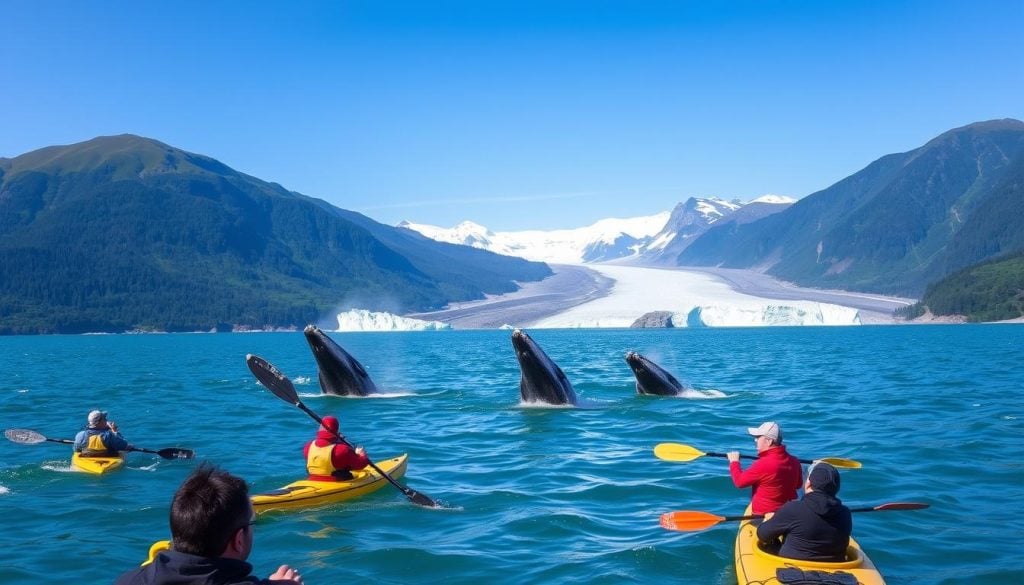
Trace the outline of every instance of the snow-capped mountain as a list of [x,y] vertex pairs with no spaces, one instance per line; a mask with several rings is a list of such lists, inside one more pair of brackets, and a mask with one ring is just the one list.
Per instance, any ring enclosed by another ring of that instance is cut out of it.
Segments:
[[736,200],[728,202],[718,198],[709,198],[705,199],[691,198],[675,207],[669,220],[663,230],[656,235],[650,244],[640,251],[640,263],[649,264],[675,264],[679,254],[698,238],[714,226],[733,221],[741,224],[750,222],[783,210],[796,200],[784,196],[769,194],[757,198],[745,204]]
[[403,221],[397,226],[416,231],[433,240],[472,246],[505,255],[516,256],[532,260],[554,263],[572,264],[607,260],[633,255],[639,243],[648,240],[664,226],[670,214],[663,212],[655,215],[623,219],[613,218],[601,220],[589,226],[573,229],[545,231],[537,230],[506,232],[492,232],[483,226],[467,221],[449,229]]
[[582,228],[546,231],[535,230],[508,232],[492,232],[485,227],[467,220],[450,229],[404,221],[396,227],[413,230],[434,240],[485,249],[500,254],[558,264],[590,263],[629,258],[634,258],[639,263],[672,263],[682,250],[711,226],[724,218],[739,217],[744,209],[759,209],[754,215],[762,217],[783,209],[795,200],[777,195],[765,195],[745,204],[736,200],[731,202],[715,197],[690,199],[677,205],[672,211],[634,218],[608,218]]

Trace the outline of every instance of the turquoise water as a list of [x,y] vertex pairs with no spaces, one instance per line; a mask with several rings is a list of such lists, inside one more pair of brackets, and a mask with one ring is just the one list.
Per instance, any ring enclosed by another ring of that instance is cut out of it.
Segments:
[[[17,337],[0,338],[2,426],[35,429],[51,437],[73,437],[91,408],[107,408],[131,442],[144,448],[185,447],[247,479],[256,491],[278,487],[302,475],[301,446],[316,431],[313,421],[260,387],[243,364],[246,352],[262,355],[292,377],[310,409],[342,418],[342,431],[378,458],[409,452],[408,485],[456,508],[442,511],[416,507],[390,486],[350,505],[260,517],[252,562],[263,576],[284,562],[303,569],[307,583],[363,582],[410,583],[613,583],[675,580],[687,583],[735,583],[732,552],[735,524],[684,535],[659,528],[659,513],[683,508],[731,515],[742,511],[748,492],[733,488],[722,459],[703,458],[687,464],[659,461],[650,450],[659,442],[681,442],[709,451],[754,450],[744,428],[772,418],[782,423],[791,451],[802,457],[834,456],[858,459],[865,468],[844,472],[841,498],[858,507],[894,501],[928,501],[929,510],[857,515],[854,533],[890,583],[1017,583],[1024,537],[1020,515],[1024,509],[1024,327],[999,325],[826,328],[530,331],[531,335],[564,370],[585,404],[576,409],[524,408],[518,404],[518,370],[507,331],[331,334],[360,360],[389,397],[373,399],[320,397],[313,359],[300,333]],[[105,583],[142,560],[152,541],[168,537],[167,510],[173,492],[195,463],[133,453],[126,469],[102,478],[69,471],[70,449],[53,443],[27,446],[0,440],[0,579],[5,585],[54,582]],[[629,348],[644,353],[708,398],[639,397],[622,356]]]

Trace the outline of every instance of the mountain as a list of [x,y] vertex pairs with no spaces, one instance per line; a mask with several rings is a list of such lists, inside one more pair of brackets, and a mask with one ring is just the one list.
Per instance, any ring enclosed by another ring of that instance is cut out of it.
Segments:
[[449,302],[516,290],[515,281],[535,281],[552,273],[547,266],[474,249],[438,243],[233,170],[215,159],[187,152],[147,138],[123,134],[66,146],[53,146],[0,161],[0,333],[29,333],[146,330],[206,330],[240,325],[252,327],[305,325],[343,307],[399,312],[437,308]]
[[450,229],[404,221],[397,226],[439,241],[462,244],[484,249],[500,254],[553,263],[569,263],[594,262],[624,257],[634,254],[636,247],[656,233],[664,226],[669,214],[664,212],[655,215],[623,219],[610,218],[601,220],[589,226],[573,229],[545,231],[540,230],[505,232],[492,232],[483,226],[470,222],[463,222]]
[[744,204],[737,201],[727,202],[717,198],[709,198],[705,199],[691,198],[675,207],[665,227],[642,249],[639,263],[675,265],[680,254],[699,237],[714,228],[732,222],[739,224],[749,223],[783,210],[794,202],[792,198],[776,195],[765,195]]
[[1006,215],[1020,210],[1019,184],[1024,162],[1024,122],[1008,119],[982,122],[951,130],[910,152],[884,156],[862,170],[828,188],[801,199],[786,210],[751,223],[724,225],[701,236],[682,252],[677,261],[679,265],[757,269],[800,285],[918,296],[929,283],[968,263],[976,262],[1019,246],[1024,226],[1019,216]]
[[636,264],[674,264],[675,257],[693,238],[702,233],[711,225],[725,217],[747,217],[749,221],[782,210],[794,201],[783,196],[767,195],[745,204],[714,198],[691,198],[679,204],[670,212],[632,218],[607,218],[581,228],[545,231],[538,230],[505,232],[494,232],[474,222],[465,221],[450,229],[404,221],[396,227],[411,230],[434,240],[484,249],[497,253],[543,262],[577,264],[627,259]]

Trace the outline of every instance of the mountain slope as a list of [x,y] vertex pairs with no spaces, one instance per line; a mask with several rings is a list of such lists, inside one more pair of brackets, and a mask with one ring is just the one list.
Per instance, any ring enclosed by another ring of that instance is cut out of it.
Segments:
[[[1016,120],[999,120],[974,124],[947,132],[911,152],[884,156],[861,171],[824,190],[804,198],[781,213],[744,225],[733,225],[728,233],[706,234],[689,246],[679,257],[680,265],[709,265],[761,269],[783,279],[803,285],[913,295],[921,294],[926,284],[946,274],[956,264],[949,261],[950,247],[959,232],[999,188],[1003,180],[1019,170],[1024,152],[1024,123]],[[987,224],[971,228],[987,234]],[[979,232],[977,239],[987,238]]]
[[[455,257],[436,242],[408,243],[404,248],[385,244],[383,234],[399,231],[363,218],[357,221],[325,203],[237,172],[209,157],[189,153],[146,138],[126,135],[99,138],[75,145],[48,147],[0,163],[0,333],[119,331],[129,329],[194,330],[234,324],[261,326],[303,325],[341,306],[398,311],[441,307],[449,300],[463,300],[515,289],[514,280],[536,280],[550,273],[548,267],[478,251]],[[473,274],[484,263],[491,267],[485,275]]]

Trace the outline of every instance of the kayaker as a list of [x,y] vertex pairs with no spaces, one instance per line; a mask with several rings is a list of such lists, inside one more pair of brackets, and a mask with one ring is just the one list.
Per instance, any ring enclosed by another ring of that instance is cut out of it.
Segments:
[[123,574],[115,581],[115,585],[156,585],[160,584],[191,585],[231,585],[256,583],[266,585],[303,585],[303,580],[298,570],[282,565],[267,579],[261,580],[251,575],[253,568],[246,560],[253,549],[253,525],[255,517],[245,481],[204,462],[185,480],[174,495],[170,510],[171,549],[159,552],[151,563]]
[[786,448],[783,444],[783,431],[776,422],[768,421],[755,428],[748,428],[748,433],[754,437],[759,458],[752,463],[747,470],[743,470],[740,463],[740,455],[738,451],[728,452],[729,469],[734,485],[738,488],[752,487],[751,509],[754,514],[763,514],[776,511],[788,501],[795,500],[802,481],[802,468],[798,459],[787,453]]
[[[800,560],[835,562],[844,561],[852,530],[852,516],[850,510],[836,497],[840,486],[839,472],[831,464],[820,462],[812,466],[804,486],[805,494],[801,500],[788,502],[773,515],[758,526],[757,535],[764,549],[783,557]],[[784,537],[780,546],[780,537]]]
[[93,410],[87,415],[87,425],[85,429],[77,433],[74,442],[73,449],[82,456],[93,457],[113,456],[122,451],[128,450],[131,446],[119,432],[118,427],[114,421],[107,421],[107,411]]
[[342,481],[352,479],[351,471],[364,469],[370,463],[364,449],[360,446],[354,450],[337,438],[339,423],[337,418],[333,416],[325,416],[322,420],[322,424],[319,428],[315,439],[306,444],[304,451],[309,479],[316,481]]

